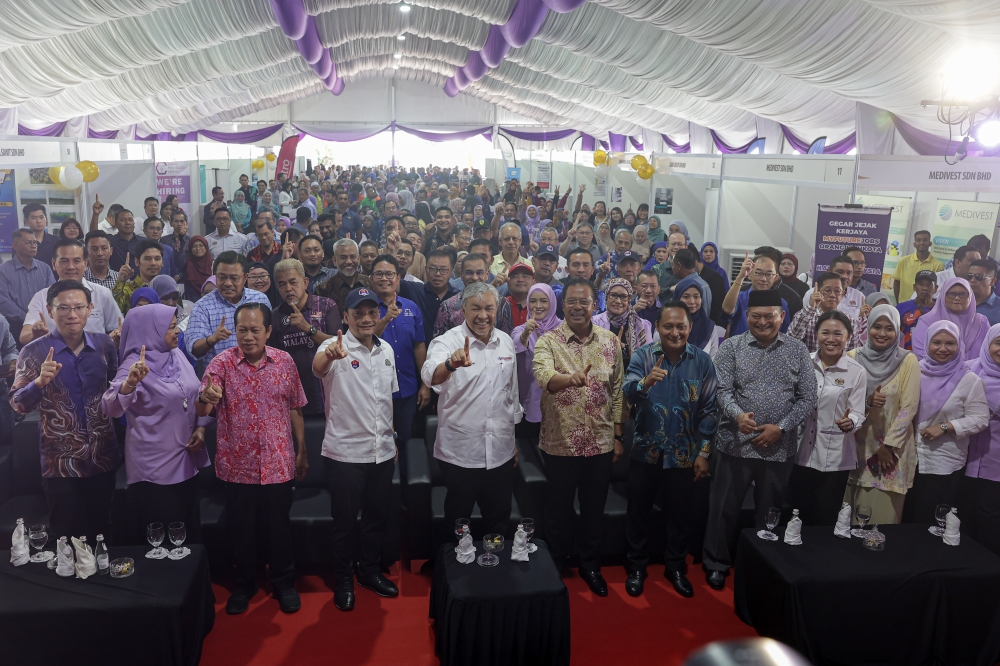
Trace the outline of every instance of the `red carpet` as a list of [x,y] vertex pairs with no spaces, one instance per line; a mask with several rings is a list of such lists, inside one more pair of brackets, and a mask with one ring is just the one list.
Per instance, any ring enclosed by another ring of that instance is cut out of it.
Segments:
[[[342,666],[397,664],[430,666],[439,663],[434,654],[434,631],[427,617],[431,574],[416,575],[405,572],[393,579],[402,591],[397,599],[382,599],[359,586],[355,611],[343,613],[334,608],[331,590],[322,576],[308,575],[300,577],[297,584],[303,607],[296,615],[283,615],[276,601],[262,591],[254,598],[247,613],[237,617],[225,615],[224,606],[230,592],[216,583],[217,611],[215,627],[205,641],[201,665],[304,666],[335,663]],[[608,598],[595,597],[575,574],[564,578],[570,593],[572,628],[572,661],[574,665],[638,663],[680,665],[686,656],[701,645],[717,640],[756,636],[753,629],[743,624],[733,612],[732,576],[725,591],[716,592],[706,585],[700,567],[692,567],[691,578],[696,594],[691,600],[680,597],[662,575],[662,566],[651,567],[643,597],[630,598],[624,590],[625,573],[623,567],[605,567],[602,571],[611,587]]]

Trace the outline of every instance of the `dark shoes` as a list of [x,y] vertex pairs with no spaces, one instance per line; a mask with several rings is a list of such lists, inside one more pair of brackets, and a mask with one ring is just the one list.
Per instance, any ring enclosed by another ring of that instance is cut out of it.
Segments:
[[275,595],[278,598],[280,610],[285,613],[294,613],[300,610],[301,606],[300,596],[294,588],[288,588],[276,592]]
[[360,586],[373,591],[380,596],[389,598],[396,597],[399,592],[398,587],[388,579],[379,574],[371,574],[367,575],[359,575],[356,580]]
[[665,569],[665,576],[672,584],[677,593],[684,597],[688,598],[693,597],[694,593],[693,587],[687,577],[683,572],[673,572]]
[[587,583],[591,591],[596,595],[602,597],[608,596],[608,588],[605,580],[599,570],[587,571],[582,569],[578,571],[580,576]]
[[233,591],[226,605],[226,613],[232,615],[236,615],[244,613],[248,608],[250,599],[257,593],[257,587],[252,590],[247,590],[239,588]]
[[706,580],[710,587],[715,590],[720,591],[725,588],[725,580],[726,576],[725,572],[712,570],[706,573]]
[[644,581],[647,575],[645,570],[628,572],[629,574],[625,584],[626,592],[633,597],[637,597],[642,595],[644,588]]
[[342,611],[350,611],[354,609],[355,605],[355,599],[354,582],[352,577],[336,584],[334,592],[334,601],[336,608]]

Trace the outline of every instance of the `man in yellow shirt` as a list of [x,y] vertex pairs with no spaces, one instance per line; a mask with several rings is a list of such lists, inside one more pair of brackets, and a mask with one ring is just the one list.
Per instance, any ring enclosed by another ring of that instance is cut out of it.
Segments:
[[919,271],[928,270],[936,272],[944,270],[944,263],[930,255],[931,235],[929,231],[917,231],[914,235],[914,243],[915,253],[900,258],[894,274],[893,289],[897,304],[900,300],[900,294],[904,295],[904,301],[913,293],[915,278]]

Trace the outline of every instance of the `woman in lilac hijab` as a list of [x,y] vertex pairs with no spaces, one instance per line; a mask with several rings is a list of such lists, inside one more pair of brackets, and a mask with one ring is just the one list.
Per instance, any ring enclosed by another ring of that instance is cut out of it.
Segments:
[[1000,503],[1000,323],[990,328],[977,359],[969,363],[969,370],[984,381],[986,397],[990,410],[990,426],[971,437],[965,474],[962,480],[962,530],[991,550],[995,554],[1000,555],[1000,515],[996,512]]
[[957,327],[961,334],[963,343],[962,348],[963,357],[970,360],[977,358],[990,324],[986,317],[976,312],[976,302],[968,280],[956,277],[946,280],[939,290],[937,301],[931,310],[918,319],[912,335],[912,352],[921,360],[926,354],[926,345],[929,340],[928,333],[930,327],[940,321],[949,321]]
[[551,287],[545,284],[536,284],[529,289],[527,297],[529,313],[526,323],[514,328],[511,334],[516,355],[520,399],[524,412],[520,436],[536,441],[540,431],[541,414],[540,403],[542,392],[535,380],[533,369],[533,357],[535,345],[541,335],[560,326],[563,322],[557,315],[557,299]]
[[[188,543],[201,543],[200,513],[197,480],[198,470],[211,464],[204,446],[204,431],[211,418],[197,416],[195,403],[198,398],[199,380],[177,344],[176,308],[157,303],[129,310],[123,323],[119,347],[120,364],[117,375],[102,398],[103,410],[113,418],[126,417],[125,459],[130,506],[136,507],[135,531],[152,522],[185,523]],[[141,542],[141,533],[130,535]]]

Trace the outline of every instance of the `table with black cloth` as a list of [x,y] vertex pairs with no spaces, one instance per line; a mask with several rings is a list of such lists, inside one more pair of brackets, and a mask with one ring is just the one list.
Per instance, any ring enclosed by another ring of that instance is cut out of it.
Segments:
[[[538,548],[527,563],[510,560],[512,541],[508,540],[503,550],[497,553],[499,564],[493,567],[482,567],[476,562],[465,564],[457,563],[454,542],[443,546],[435,563],[430,600],[430,618],[435,621],[437,654],[443,666],[468,665],[487,666],[568,664],[570,659],[570,613],[568,592],[544,542],[536,541]],[[480,541],[476,541],[477,557],[485,552]]]
[[180,560],[154,560],[143,557],[149,547],[113,547],[109,549],[111,559],[130,557],[135,561],[135,573],[130,577],[118,579],[96,574],[86,579],[59,576],[44,563],[29,563],[15,568],[10,562],[10,550],[0,552],[0,664],[70,664],[195,666],[200,659],[203,639],[211,631],[214,621],[214,603],[207,554],[203,546],[190,544],[191,554]]
[[797,649],[815,664],[967,664],[994,665],[1000,655],[1000,559],[983,546],[963,535],[959,546],[946,546],[941,539],[928,533],[928,524],[881,525],[879,529],[886,537],[884,551],[869,551],[859,538],[836,538],[831,527],[803,527],[801,546],[761,540],[751,528],[741,533],[735,567],[735,609],[741,619],[756,628],[760,635],[779,640]]

